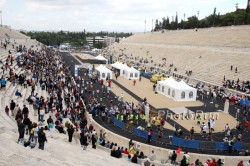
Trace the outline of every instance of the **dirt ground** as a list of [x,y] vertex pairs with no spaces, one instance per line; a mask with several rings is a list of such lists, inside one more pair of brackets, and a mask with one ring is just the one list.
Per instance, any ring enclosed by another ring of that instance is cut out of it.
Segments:
[[183,102],[179,102],[175,101],[172,99],[160,94],[155,94],[155,92],[153,90],[153,83],[151,82],[147,79],[143,77],[142,78],[140,83],[138,79],[136,82],[136,84],[137,85],[133,86],[133,80],[129,80],[121,76],[119,78],[118,76],[117,82],[124,86],[125,87],[129,90],[137,95],[142,99],[146,97],[148,102],[157,109],[163,108],[176,107],[190,107],[199,106],[203,105],[203,103],[199,101]]
[[[208,122],[209,116],[211,117],[213,116],[214,121],[215,119],[215,124],[214,129],[215,129],[214,133],[222,132],[224,129],[227,122],[231,130],[232,129],[236,127],[236,119],[229,114],[227,114],[223,112],[209,112],[207,113],[200,114],[202,119],[201,120],[201,125],[203,121],[208,127]],[[193,126],[194,128],[196,133],[198,133],[201,131],[200,127],[201,126],[197,124],[197,120],[195,120],[194,115],[193,113],[192,116],[190,119],[183,118],[183,116],[178,116],[180,117],[176,120],[174,120],[175,122],[179,124],[184,128],[188,130],[190,130]],[[206,119],[204,118],[205,116],[206,118]],[[217,121],[216,119],[217,117]]]

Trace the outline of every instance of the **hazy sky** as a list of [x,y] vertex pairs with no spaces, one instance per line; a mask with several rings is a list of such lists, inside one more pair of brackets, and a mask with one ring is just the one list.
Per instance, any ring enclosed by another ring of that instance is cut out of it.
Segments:
[[190,16],[196,15],[199,10],[199,19],[212,13],[215,6],[218,12],[222,14],[235,10],[235,4],[238,3],[240,8],[245,8],[248,0],[0,0],[0,10],[2,10],[3,25],[10,25],[12,28],[17,29],[47,31],[56,30],[83,31],[84,28],[87,31],[100,31],[102,30],[107,31],[130,32],[140,32],[144,31],[144,23],[146,19],[146,30],[149,31],[152,27],[152,19],[161,19],[168,16],[172,19],[178,11],[179,22],[183,17],[184,13],[186,14],[186,18]]

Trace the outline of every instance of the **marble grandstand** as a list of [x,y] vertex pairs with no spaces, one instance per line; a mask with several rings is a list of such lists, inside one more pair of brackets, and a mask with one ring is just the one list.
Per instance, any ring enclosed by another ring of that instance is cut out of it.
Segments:
[[[113,45],[114,52],[118,52],[122,49],[126,48],[125,54],[130,55],[150,58],[151,55],[154,62],[160,63],[162,58],[166,58],[169,63],[174,63],[174,67],[178,67],[178,72],[183,73],[187,70],[193,70],[193,77],[206,80],[219,85],[224,75],[223,73],[229,73],[226,77],[233,79],[242,79],[249,78],[248,72],[250,68],[248,64],[250,59],[246,56],[250,54],[246,47],[247,45],[240,44],[240,39],[237,36],[233,42],[231,37],[225,37],[224,40],[229,40],[227,45],[221,38],[225,35],[226,31],[215,28],[214,29],[200,30],[197,33],[192,30],[161,33],[155,33],[137,34],[127,39],[122,43]],[[3,111],[6,105],[8,105],[12,99],[22,107],[25,103],[30,111],[30,119],[37,122],[37,117],[35,117],[33,107],[26,102],[32,87],[24,88],[19,85],[12,86],[10,82],[7,81],[6,90],[0,92],[0,118],[0,165],[92,165],[100,165],[104,166],[113,165],[135,165],[127,161],[127,158],[117,159],[110,156],[110,150],[98,146],[97,149],[88,148],[85,152],[78,146],[73,144],[69,144],[67,140],[67,136],[57,133],[51,138],[50,132],[46,133],[48,138],[48,142],[44,151],[37,149],[28,149],[16,143],[18,136],[17,126],[15,120]],[[32,45],[34,50],[40,49],[40,43],[14,30],[4,27],[0,27],[0,39],[4,40],[7,33],[10,38],[10,43],[6,50],[0,48],[0,61],[5,62],[9,49],[15,55],[15,51],[11,45],[25,45],[29,49]],[[160,160],[167,159],[170,150],[151,146],[145,144],[141,144],[141,148],[147,153],[154,149],[157,155],[157,161],[153,163],[156,165],[170,165],[169,163],[161,164]],[[193,163],[197,158],[204,162],[209,157],[224,158],[226,163],[236,165],[240,159],[247,162],[248,158],[240,157],[234,157],[194,154],[189,154]],[[250,27],[244,26],[242,28],[236,27],[228,27],[228,34],[235,33],[246,29],[246,34],[242,35],[242,43],[250,42],[247,38],[250,32]],[[108,140],[115,141],[120,145],[127,146],[129,140],[108,130]],[[207,42],[197,42],[201,44],[194,45],[197,39],[203,37],[202,35],[212,36],[216,31],[220,32],[215,39],[207,39]],[[42,91],[40,86],[37,86],[35,92],[40,96],[48,97],[47,91]],[[89,115],[89,119],[92,123],[98,132],[100,129],[107,130],[98,124]],[[237,75],[229,72],[230,65],[237,66],[239,71]],[[14,61],[14,67],[15,73],[19,74],[23,72]],[[15,92],[18,88],[24,96],[20,98],[15,97]],[[179,39],[175,39],[178,33],[182,35]],[[192,34],[197,34],[198,37],[191,38]],[[217,43],[213,45],[209,42],[216,41]],[[184,155],[182,154],[178,157],[178,161]],[[208,35],[207,31],[211,31],[211,35]],[[205,77],[210,73],[211,77]],[[167,40],[166,37],[173,36]],[[234,44],[234,41],[239,41],[238,43]],[[215,57],[219,60],[214,61]],[[182,37],[187,39],[181,40]],[[210,64],[205,63],[207,60]],[[149,51],[148,55],[145,53]],[[23,73],[28,75],[30,73]]]
[[[228,27],[212,28],[193,30],[195,29],[184,30],[157,32],[137,33],[127,38],[120,43],[116,43],[108,48],[114,56],[118,57],[125,62],[133,62],[138,63],[140,59],[143,62],[146,58],[149,63],[143,63],[141,64],[147,67],[153,67],[162,69],[167,71],[170,69],[169,65],[173,64],[171,71],[177,74],[186,76],[186,71],[192,71],[190,78],[203,81],[211,84],[221,86],[224,77],[231,80],[236,80],[238,79],[242,81],[250,78],[250,72],[249,74],[250,66],[249,64],[250,60],[250,42],[249,38],[250,34],[250,26],[232,26]],[[233,67],[233,71],[230,70],[231,64]],[[236,66],[238,71],[235,73]],[[177,67],[177,71],[173,70]]]
[[[34,116],[34,111],[33,106],[28,104],[27,99],[31,91],[31,87],[25,88],[23,86],[17,85],[14,86],[7,80],[6,90],[0,91],[0,107],[2,111],[0,111],[0,164],[4,166],[11,165],[39,165],[43,166],[56,165],[60,166],[67,165],[84,165],[88,166],[99,165],[101,166],[118,165],[124,166],[135,165],[128,161],[126,157],[119,159],[110,156],[110,150],[100,146],[96,149],[89,148],[85,151],[78,145],[68,143],[68,136],[57,133],[53,133],[53,137],[50,132],[46,132],[48,140],[44,152],[37,148],[32,149],[24,147],[17,143],[18,133],[17,125],[15,119],[11,116],[7,116],[4,110],[6,105],[9,105],[11,100],[13,100],[20,106],[21,110],[25,104],[27,106],[30,112],[29,119],[34,122],[37,122],[37,116]],[[9,49],[14,57],[18,56],[12,46],[25,45],[27,49],[33,46],[32,50],[39,50],[42,44],[12,29],[5,27],[0,27],[0,41],[4,41],[7,33],[10,38],[10,44],[8,45],[6,51],[4,48],[0,48],[0,59],[3,63],[0,64],[1,67],[5,63]],[[22,73],[28,76],[31,73],[26,73],[14,62],[12,67],[18,75]],[[38,96],[43,96],[47,99],[48,93],[42,90],[41,86],[36,86],[35,93],[38,93]],[[21,97],[17,97],[15,93],[17,89],[24,95]],[[3,74],[1,70],[1,75],[5,76],[6,72]],[[157,165],[161,165],[160,162],[154,164]],[[63,119],[64,122],[69,119]],[[44,117],[48,118],[49,114]]]

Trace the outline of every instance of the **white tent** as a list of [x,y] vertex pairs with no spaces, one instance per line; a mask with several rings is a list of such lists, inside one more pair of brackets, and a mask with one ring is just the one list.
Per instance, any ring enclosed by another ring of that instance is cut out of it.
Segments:
[[101,66],[96,67],[97,72],[98,70],[98,74],[100,77],[100,79],[106,79],[108,77],[110,79],[112,79],[112,71],[107,68],[107,67],[103,65],[99,65]]
[[179,82],[178,82],[171,77],[163,81],[158,81],[157,86],[157,90],[159,93],[171,98],[177,101],[196,101],[197,91],[198,90],[186,84],[183,80]]
[[129,67],[125,64],[123,64],[117,61],[117,63],[116,61],[113,65],[112,63],[111,66],[119,71],[120,75],[120,76],[124,76],[125,74],[125,70]]
[[140,72],[134,68],[132,66],[131,68],[127,67],[125,70],[125,78],[130,79],[139,79],[140,75]]
[[120,68],[121,63],[118,61],[113,64],[111,64],[111,66],[118,69],[119,68]]
[[107,59],[100,54],[94,58],[98,60],[103,60],[104,61],[105,60],[107,65],[108,61],[108,59]]

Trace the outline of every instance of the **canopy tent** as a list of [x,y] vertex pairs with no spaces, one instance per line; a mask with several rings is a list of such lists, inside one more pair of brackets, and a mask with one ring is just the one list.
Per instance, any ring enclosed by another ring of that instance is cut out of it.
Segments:
[[112,71],[105,66],[103,65],[99,65],[101,66],[96,67],[97,72],[98,70],[98,74],[100,77],[100,79],[108,79],[106,78],[112,79]]
[[100,54],[99,55],[95,57],[95,59],[104,61],[105,59],[107,65],[108,62],[108,59],[107,59]]
[[174,79],[171,77],[163,81],[158,81],[157,84],[157,90],[159,93],[171,98],[177,101],[196,101],[197,91],[198,90],[186,84],[183,80],[179,82],[178,82]]
[[116,62],[113,64],[111,64],[112,67],[116,69],[116,72],[117,70],[120,76],[124,76],[125,74],[125,70],[129,67],[125,64],[123,64],[117,61],[118,62]]
[[140,71],[139,71],[132,67],[131,68],[127,67],[125,70],[125,78],[130,79],[139,79],[140,75]]

